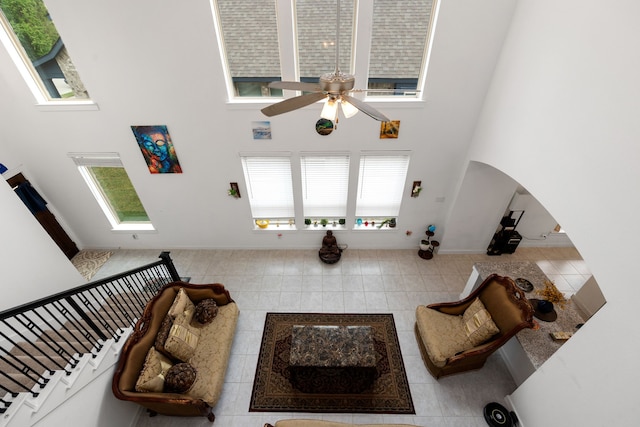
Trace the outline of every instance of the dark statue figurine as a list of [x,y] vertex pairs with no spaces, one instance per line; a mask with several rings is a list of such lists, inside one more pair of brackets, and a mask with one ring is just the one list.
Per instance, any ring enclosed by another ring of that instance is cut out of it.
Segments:
[[322,246],[319,252],[319,256],[322,261],[328,264],[333,264],[340,260],[342,250],[337,246],[337,241],[331,230],[328,230],[325,235],[322,242]]

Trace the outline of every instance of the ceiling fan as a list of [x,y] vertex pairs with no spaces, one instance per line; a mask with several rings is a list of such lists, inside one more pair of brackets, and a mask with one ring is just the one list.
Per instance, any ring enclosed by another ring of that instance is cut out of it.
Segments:
[[362,101],[349,95],[354,92],[365,92],[369,90],[354,89],[355,79],[353,75],[341,72],[339,68],[339,39],[340,17],[340,0],[337,0],[336,45],[336,63],[334,72],[323,74],[320,78],[318,83],[311,83],[287,81],[275,81],[268,84],[271,88],[309,92],[311,93],[301,95],[278,102],[262,109],[262,113],[269,117],[289,112],[312,104],[326,98],[321,117],[335,122],[338,116],[338,107],[340,106],[345,117],[349,118],[361,111],[376,120],[384,122],[391,121],[384,114]]

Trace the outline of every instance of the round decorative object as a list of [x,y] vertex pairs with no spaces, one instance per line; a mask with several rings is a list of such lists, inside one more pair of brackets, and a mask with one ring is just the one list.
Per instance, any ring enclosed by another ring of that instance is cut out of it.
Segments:
[[491,402],[485,406],[483,411],[485,420],[490,426],[495,427],[507,427],[514,426],[514,422],[513,417],[505,407],[495,402]]
[[214,299],[206,299],[199,302],[196,306],[194,314],[194,318],[200,323],[204,325],[210,323],[217,316],[218,312],[218,307]]
[[526,279],[522,278],[517,278],[516,277],[515,282],[518,288],[525,292],[531,292],[534,288],[531,282]]
[[170,368],[165,377],[164,391],[172,393],[186,393],[193,385],[197,375],[195,368],[188,363],[178,363]]
[[322,118],[317,121],[315,126],[316,130],[317,133],[321,135],[327,135],[331,134],[334,129],[334,124],[331,120],[327,120],[327,119]]
[[269,224],[269,220],[267,219],[263,219],[265,220],[256,220],[255,222],[258,227],[262,229],[263,229],[267,228]]

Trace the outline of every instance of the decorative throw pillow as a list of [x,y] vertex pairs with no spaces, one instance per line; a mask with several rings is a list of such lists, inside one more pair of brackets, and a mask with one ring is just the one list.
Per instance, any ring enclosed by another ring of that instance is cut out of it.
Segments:
[[164,391],[172,393],[184,393],[191,389],[195,381],[197,373],[195,368],[188,363],[178,363],[170,368],[166,375],[166,379],[164,385]]
[[166,375],[172,366],[171,361],[153,347],[151,347],[147,354],[143,368],[139,376],[134,389],[139,392],[163,392]]
[[204,299],[197,304],[195,308],[194,317],[198,322],[204,325],[210,323],[215,318],[218,313],[218,308],[216,303],[214,299]]
[[477,346],[485,342],[500,331],[499,329],[493,321],[490,314],[486,309],[484,305],[479,298],[476,298],[471,305],[467,308],[463,314],[463,325],[467,336],[467,340],[470,348]]
[[200,334],[200,328],[195,328],[190,325],[193,315],[193,311],[186,311],[177,316],[174,321],[164,345],[165,350],[175,358],[184,362],[188,361],[194,355]]
[[164,347],[164,345],[169,335],[171,328],[173,324],[173,319],[170,315],[166,315],[156,335],[155,346],[156,350],[162,353],[167,353]]
[[184,288],[180,288],[173,303],[168,312],[171,317],[175,319],[177,316],[186,311],[193,311],[195,308],[195,306],[188,296]]

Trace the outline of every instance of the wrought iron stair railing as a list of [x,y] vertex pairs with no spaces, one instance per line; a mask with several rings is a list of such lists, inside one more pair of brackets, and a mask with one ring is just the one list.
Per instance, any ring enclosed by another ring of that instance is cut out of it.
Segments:
[[119,341],[127,327],[132,327],[142,314],[147,303],[165,283],[181,280],[168,252],[161,252],[159,261],[16,307],[0,313],[0,413],[4,413],[19,393],[28,392],[35,398],[45,386],[54,372],[60,370],[69,376],[84,354],[90,354],[95,359],[107,339]]

